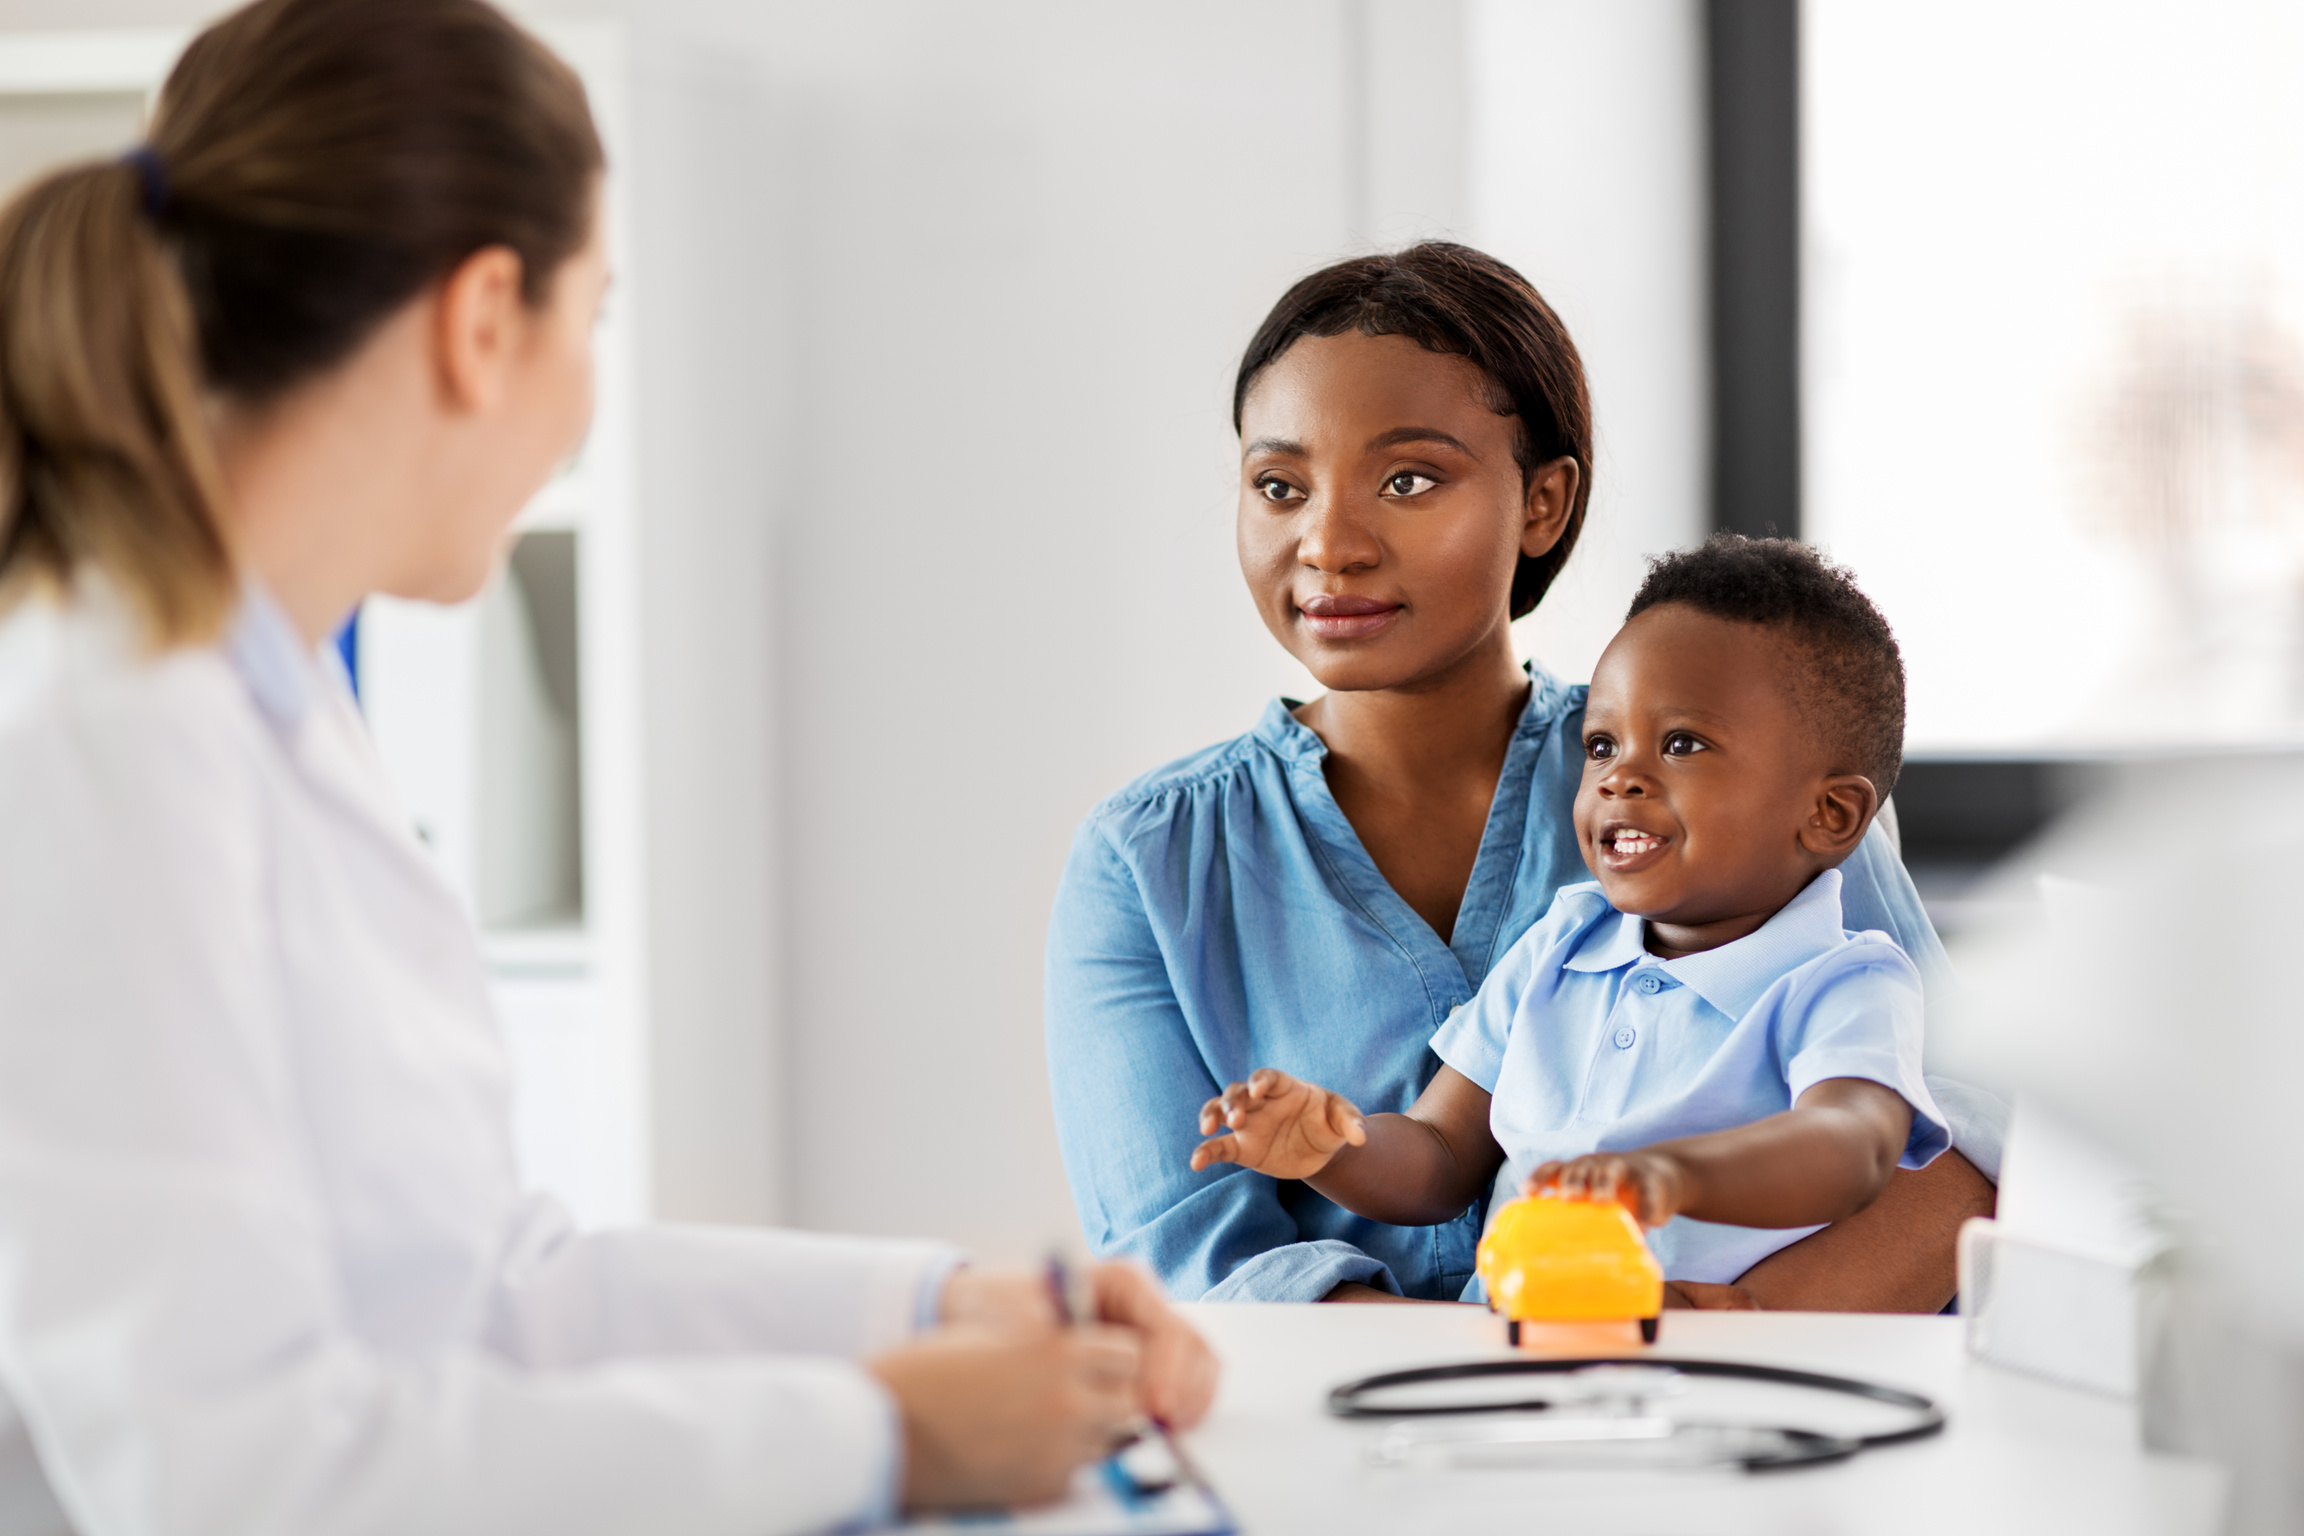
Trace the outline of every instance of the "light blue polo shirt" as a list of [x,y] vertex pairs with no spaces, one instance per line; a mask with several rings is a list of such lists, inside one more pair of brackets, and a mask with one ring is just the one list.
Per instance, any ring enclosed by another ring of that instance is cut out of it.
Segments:
[[[1756,932],[1719,948],[1668,961],[1646,952],[1643,919],[1613,910],[1594,881],[1562,887],[1545,915],[1498,960],[1471,1001],[1452,1014],[1431,1041],[1437,1056],[1492,1095],[1491,1128],[1507,1159],[1493,1189],[1491,1213],[1515,1194],[1526,1175],[1546,1160],[1633,1149],[1677,1137],[1733,1128],[1785,1110],[1814,1083],[1842,1076],[1876,1081],[1900,1094],[1915,1111],[1901,1166],[1921,1168],[1951,1145],[1949,1130],[1922,1079],[1923,1004],[1920,977],[1910,958],[1885,933],[1844,930],[1839,870],[1825,870]],[[1760,1259],[1819,1228],[1756,1229],[1682,1218],[1648,1234],[1667,1278],[1730,1283]],[[1480,1299],[1477,1278],[1465,1299]]]

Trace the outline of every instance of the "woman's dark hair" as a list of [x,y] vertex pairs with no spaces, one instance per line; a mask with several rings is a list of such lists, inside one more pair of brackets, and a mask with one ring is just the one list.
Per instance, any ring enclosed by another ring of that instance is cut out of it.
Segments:
[[1458,244],[1431,240],[1395,253],[1345,260],[1302,279],[1282,296],[1249,343],[1237,373],[1233,405],[1234,430],[1240,429],[1245,399],[1255,379],[1302,336],[1333,337],[1352,330],[1368,336],[1401,335],[1432,352],[1462,356],[1483,371],[1494,386],[1491,409],[1518,420],[1515,454],[1526,487],[1540,466],[1566,456],[1577,465],[1577,486],[1561,536],[1546,554],[1520,558],[1510,592],[1510,616],[1518,619],[1534,609],[1567,561],[1581,532],[1592,484],[1592,424],[1587,382],[1576,347],[1559,318],[1521,273],[1483,252]]
[[120,585],[161,646],[214,635],[237,600],[237,578],[219,510],[223,491],[205,408],[212,397],[259,405],[347,358],[387,317],[482,248],[507,246],[522,259],[525,298],[540,306],[561,266],[588,239],[603,156],[580,82],[561,61],[483,0],[258,0],[200,33],[168,76],[145,146],[125,160],[87,163],[47,175],[0,210],[0,591],[33,576],[62,581],[89,564]]

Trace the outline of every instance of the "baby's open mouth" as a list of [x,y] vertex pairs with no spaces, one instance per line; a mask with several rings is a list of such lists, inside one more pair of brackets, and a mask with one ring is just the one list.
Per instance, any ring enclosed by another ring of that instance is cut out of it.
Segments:
[[1631,859],[1661,849],[1666,840],[1662,835],[1634,828],[1619,827],[1607,830],[1602,837],[1603,847],[1617,859]]

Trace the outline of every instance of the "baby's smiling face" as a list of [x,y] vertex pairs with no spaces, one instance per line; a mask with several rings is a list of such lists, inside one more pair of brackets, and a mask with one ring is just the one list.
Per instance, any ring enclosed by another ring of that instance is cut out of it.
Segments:
[[1650,948],[1666,955],[1715,947],[1755,930],[1814,878],[1853,851],[1879,802],[1868,779],[1832,771],[1828,745],[1792,700],[1803,670],[1797,646],[1779,630],[1712,616],[1681,603],[1663,603],[1632,618],[1609,646],[1596,669],[1584,721],[1585,766],[1574,818],[1584,858],[1616,909],[1650,919]]

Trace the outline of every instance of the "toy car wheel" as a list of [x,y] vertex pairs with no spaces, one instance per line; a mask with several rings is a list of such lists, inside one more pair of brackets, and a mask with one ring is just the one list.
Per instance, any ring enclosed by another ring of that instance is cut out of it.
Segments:
[[1638,1320],[1643,1343],[1653,1344],[1657,1341],[1660,1324],[1660,1317],[1649,1317]]
[[1507,1329],[1507,1343],[1513,1347],[1518,1347],[1521,1342],[1521,1325],[1520,1320],[1508,1320]]

